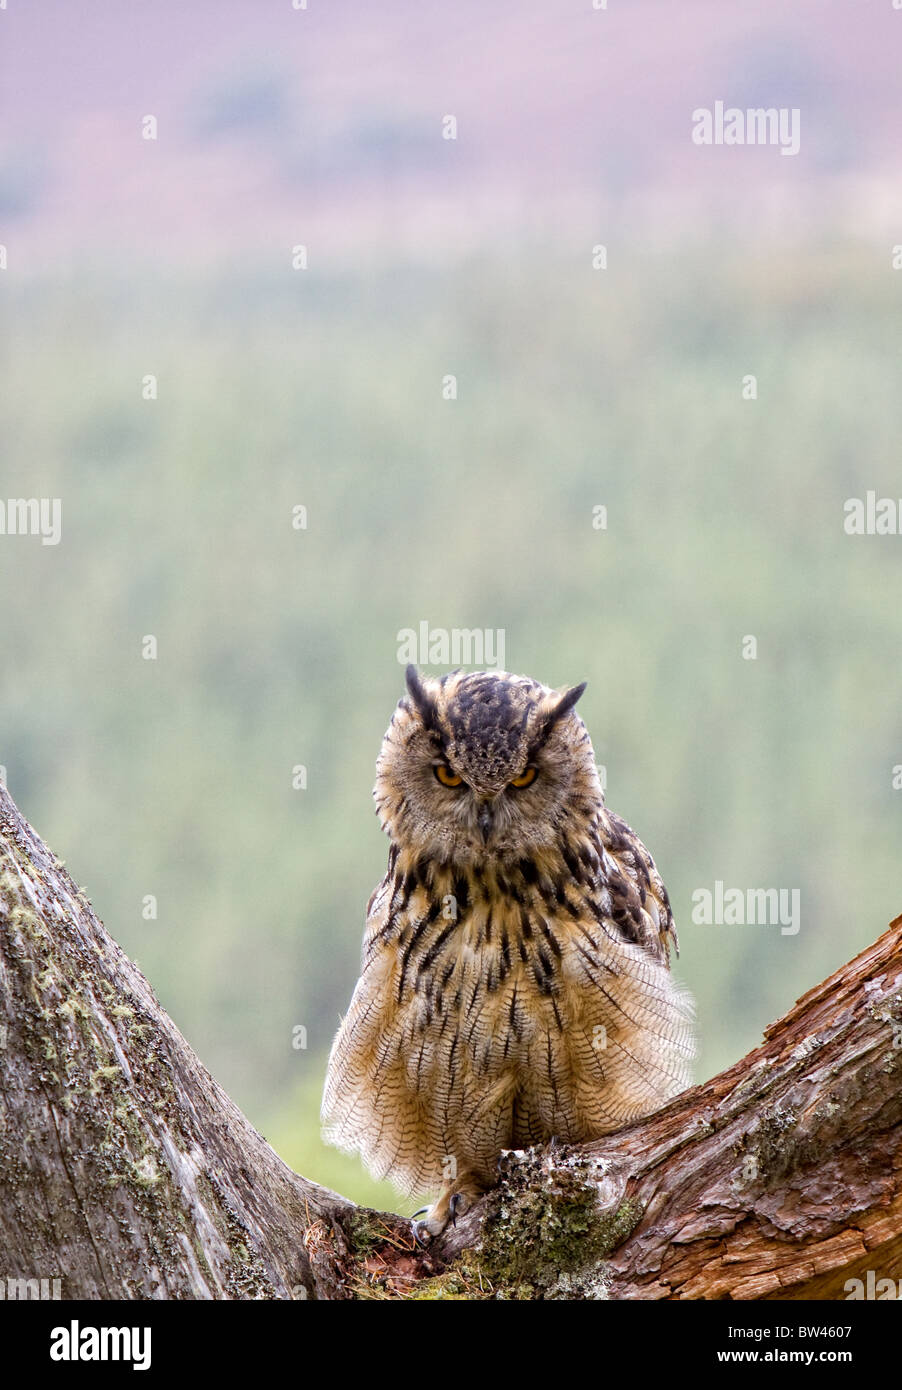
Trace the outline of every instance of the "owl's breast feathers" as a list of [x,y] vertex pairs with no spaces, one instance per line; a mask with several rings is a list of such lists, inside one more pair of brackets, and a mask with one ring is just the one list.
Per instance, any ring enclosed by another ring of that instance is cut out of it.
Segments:
[[669,944],[676,936],[668,898],[651,856],[624,821],[600,807],[594,835],[571,843],[565,838],[544,857],[489,863],[466,870],[414,861],[392,846],[387,874],[369,902],[361,978],[331,1052],[323,1109],[326,1138],[346,1149],[358,1150],[375,1175],[391,1177],[405,1191],[429,1191],[447,1175],[449,1161],[491,1183],[500,1151],[557,1137],[574,1143],[594,1138],[656,1109],[688,1084],[694,1041],[691,1000],[669,974]]

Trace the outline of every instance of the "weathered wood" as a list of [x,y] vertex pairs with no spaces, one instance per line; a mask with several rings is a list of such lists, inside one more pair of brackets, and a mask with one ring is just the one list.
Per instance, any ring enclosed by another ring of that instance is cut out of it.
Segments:
[[[602,1261],[606,1296],[633,1299],[689,1298],[776,1299],[846,1298],[845,1282],[873,1269],[878,1279],[902,1277],[902,916],[879,940],[802,998],[786,1016],[766,1029],[764,1044],[708,1083],[691,1089],[654,1116],[559,1159],[552,1153],[532,1162],[526,1187],[556,1186],[581,1154],[583,1179],[598,1182],[600,1211],[611,1216],[626,1210],[631,1227],[628,1237]],[[481,1212],[466,1217],[443,1245],[446,1259],[475,1238]],[[576,1283],[587,1288],[586,1273],[577,1270]]]
[[438,1297],[783,1298],[844,1297],[844,1281],[873,1269],[879,1278],[902,1278],[902,917],[866,951],[804,997],[749,1056],[648,1119],[583,1149],[546,1149],[505,1156],[499,1186],[429,1250],[418,1250],[401,1218],[367,1211],[289,1171],[209,1074],[160,1006],[145,978],[103,928],[86,899],[0,787],[0,1279],[60,1279],[62,1298],[347,1298]]
[[289,1171],[210,1075],[164,1012],[144,977],[104,929],[72,879],[19,814],[4,788],[0,790],[0,1278],[60,1279],[62,1298],[225,1298],[298,1297],[331,1294],[329,1265],[310,1257],[303,1241],[308,1228],[352,1204]]

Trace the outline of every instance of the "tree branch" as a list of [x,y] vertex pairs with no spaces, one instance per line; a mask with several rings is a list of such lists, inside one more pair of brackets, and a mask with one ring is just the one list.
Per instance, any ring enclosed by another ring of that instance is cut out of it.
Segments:
[[845,1281],[874,1269],[879,1277],[902,1278],[902,916],[874,945],[803,997],[748,1057],[639,1124],[578,1149],[547,1148],[505,1155],[499,1185],[432,1248],[417,1250],[403,1219],[369,1211],[291,1172],[215,1082],[160,1006],[147,981],[105,931],[86,899],[0,788],[0,1275],[8,1279],[60,1279],[63,1298],[391,1298],[396,1297],[843,1298]]
[[[844,1282],[871,1269],[881,1277],[902,1277],[902,917],[873,945],[803,997],[786,1016],[766,1029],[764,1044],[708,1083],[691,1089],[654,1116],[558,1159],[554,1150],[528,1155],[508,1179],[534,1208],[536,1193],[566,1188],[568,1182],[597,1183],[597,1213],[613,1222],[612,1239],[599,1254],[605,1292],[610,1298],[845,1298]],[[446,1259],[475,1237],[476,1213],[445,1242]],[[576,1286],[586,1293],[595,1271],[577,1267]],[[513,1244],[514,1270],[527,1233],[520,1229]]]

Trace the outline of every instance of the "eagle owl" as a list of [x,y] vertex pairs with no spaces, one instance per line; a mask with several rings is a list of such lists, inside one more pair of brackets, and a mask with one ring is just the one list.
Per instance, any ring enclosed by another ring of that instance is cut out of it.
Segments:
[[341,1148],[358,1151],[375,1177],[389,1176],[406,1193],[438,1192],[438,1199],[415,1230],[421,1240],[435,1235],[495,1180],[500,1152],[549,1140],[588,1141],[657,1109],[687,1085],[693,1049],[692,1001],[669,974],[669,946],[677,937],[666,891],[649,852],[624,821],[606,809],[590,737],[574,707],[585,686],[558,692],[526,677],[499,672],[454,673],[426,679],[408,666],[407,696],[398,703],[379,753],[374,797],[381,823],[391,842],[387,872],[368,903],[361,974],[331,1051],[323,1101],[324,1138]]

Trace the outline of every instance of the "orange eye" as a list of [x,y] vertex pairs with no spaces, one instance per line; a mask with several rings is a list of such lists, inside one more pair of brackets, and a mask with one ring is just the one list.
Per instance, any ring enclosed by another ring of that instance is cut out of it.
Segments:
[[535,780],[537,773],[537,768],[534,766],[528,766],[521,775],[513,780],[510,785],[515,788],[519,789],[527,787]]
[[435,768],[435,774],[439,782],[444,786],[450,788],[460,788],[463,784],[463,780],[459,775],[455,774],[447,764],[438,764]]

